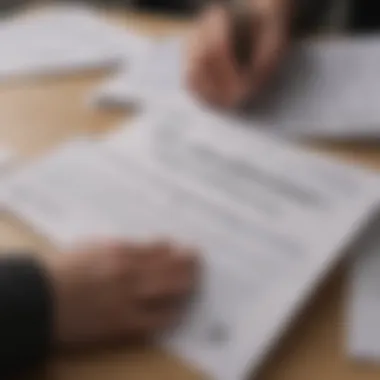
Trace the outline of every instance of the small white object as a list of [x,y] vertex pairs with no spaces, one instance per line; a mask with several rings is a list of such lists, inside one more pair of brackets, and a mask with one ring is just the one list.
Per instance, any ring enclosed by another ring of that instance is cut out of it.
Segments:
[[114,25],[103,18],[93,8],[76,5],[68,6],[56,5],[34,13],[4,19],[0,24],[0,81],[20,76],[55,74],[70,72],[91,68],[110,67],[124,62],[134,57],[138,52],[144,39],[133,32]]
[[380,178],[375,174],[300,150],[294,146],[252,130],[234,120],[178,107],[145,113],[132,128],[122,129],[100,142],[86,141],[71,143],[14,174],[0,186],[0,194],[8,209],[18,214],[58,245],[65,246],[88,237],[115,236],[127,239],[152,239],[162,236],[200,247],[203,269],[199,291],[183,323],[161,339],[162,346],[216,380],[240,380],[256,370],[284,332],[313,291],[378,210],[380,195]]

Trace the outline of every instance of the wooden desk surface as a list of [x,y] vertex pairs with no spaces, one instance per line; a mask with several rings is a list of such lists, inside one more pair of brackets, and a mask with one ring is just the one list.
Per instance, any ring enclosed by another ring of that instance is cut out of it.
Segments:
[[[27,158],[41,153],[69,137],[88,132],[101,133],[111,128],[126,117],[126,112],[114,112],[92,109],[86,106],[86,96],[107,74],[93,72],[79,76],[0,86],[0,141],[7,143]],[[344,263],[341,268],[335,270],[328,281],[317,294],[290,333],[281,342],[278,349],[266,363],[260,376],[260,380],[378,380],[380,376],[380,368],[356,365],[349,361],[345,355],[345,325],[344,310],[346,281]],[[161,380],[181,380],[200,379],[200,377],[183,367],[174,359],[152,349],[132,349],[123,347],[102,352],[55,357],[35,378],[50,380]],[[8,216],[0,220],[0,240],[1,248],[32,248],[46,253],[52,250],[45,241]],[[322,147],[324,149],[353,161],[380,168],[380,147]],[[162,33],[183,27],[182,23],[148,17],[136,17],[118,15],[118,20],[131,22],[144,31],[152,33]]]

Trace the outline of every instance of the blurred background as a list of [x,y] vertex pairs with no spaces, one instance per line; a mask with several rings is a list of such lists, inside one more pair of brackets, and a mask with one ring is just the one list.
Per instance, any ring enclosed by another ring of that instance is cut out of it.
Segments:
[[[161,12],[167,12],[184,13],[189,14],[199,7],[202,0],[125,0],[82,0],[81,3],[86,3],[99,6],[112,8],[115,7],[133,7],[145,10]],[[45,3],[65,3],[74,2],[76,1],[64,0],[0,0],[0,9],[2,12],[13,11],[21,7],[29,5]]]

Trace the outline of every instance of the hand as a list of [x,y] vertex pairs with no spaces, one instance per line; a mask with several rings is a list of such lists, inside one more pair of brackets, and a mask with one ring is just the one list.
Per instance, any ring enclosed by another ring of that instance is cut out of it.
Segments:
[[197,275],[196,259],[191,251],[172,245],[161,243],[143,244],[137,245],[112,242],[85,247],[72,252],[60,254],[47,259],[46,265],[52,279],[55,299],[55,339],[58,345],[84,344],[131,337],[149,337],[176,322],[181,314],[183,302],[194,288]]
[[250,2],[250,6],[255,24],[254,46],[247,46],[247,49],[252,49],[253,60],[247,69],[241,70],[235,60],[232,47],[229,15],[226,9],[221,6],[213,6],[207,9],[200,17],[190,38],[187,61],[187,83],[190,89],[201,99],[217,107],[230,108],[237,106],[248,98],[257,96],[270,79],[280,62],[286,47],[290,31],[290,0],[245,0]]

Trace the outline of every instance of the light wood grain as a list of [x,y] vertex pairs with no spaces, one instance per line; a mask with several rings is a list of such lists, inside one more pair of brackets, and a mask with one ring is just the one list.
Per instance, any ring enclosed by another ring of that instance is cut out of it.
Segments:
[[[119,123],[129,113],[91,109],[87,104],[86,100],[90,92],[108,73],[93,72],[86,74],[4,85],[0,87],[0,135],[1,141],[14,147],[27,160],[46,151],[68,138],[85,133],[100,133],[109,130]],[[288,335],[281,342],[278,349],[266,363],[260,375],[260,380],[378,380],[380,376],[380,368],[357,365],[348,360],[345,354],[345,322],[344,313],[346,293],[345,269],[343,265],[331,275],[329,281],[318,293]],[[202,378],[183,366],[175,359],[153,349],[135,349],[125,346],[95,353],[63,355],[54,357],[44,369],[37,373],[36,378],[50,380],[191,380]],[[4,216],[0,223],[0,243],[3,249],[14,248],[33,249],[39,252],[52,254],[53,249],[46,241],[12,218]],[[187,27],[188,23],[167,19],[161,19],[147,15],[143,16],[117,13],[111,16],[115,22],[129,24],[145,33],[162,34]],[[380,168],[380,148],[349,146],[337,148],[325,145],[319,148],[354,162],[364,164],[374,168]]]

